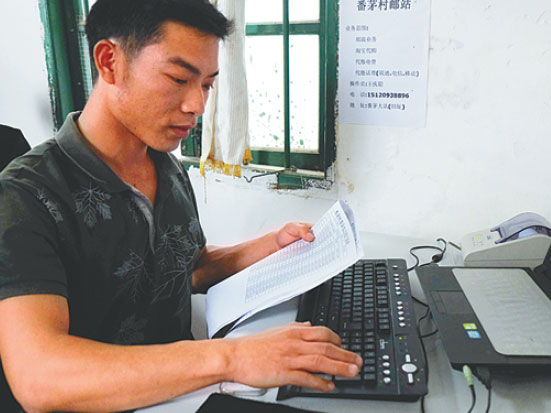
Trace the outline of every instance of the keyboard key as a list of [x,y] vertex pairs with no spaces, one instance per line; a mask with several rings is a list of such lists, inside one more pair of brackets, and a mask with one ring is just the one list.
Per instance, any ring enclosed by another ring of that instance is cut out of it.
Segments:
[[333,382],[334,381],[336,385],[343,383],[361,383],[362,379],[363,378],[359,375],[355,375],[357,376],[351,378],[338,376],[334,376]]
[[370,373],[366,373],[368,374],[364,374],[363,377],[364,382],[376,382],[376,374]]
[[375,327],[375,323],[373,319],[369,318],[370,319],[365,319],[363,325],[364,323],[364,329],[367,330],[373,330]]
[[360,330],[362,326],[362,323],[360,322],[356,322],[344,321],[341,326],[342,330]]

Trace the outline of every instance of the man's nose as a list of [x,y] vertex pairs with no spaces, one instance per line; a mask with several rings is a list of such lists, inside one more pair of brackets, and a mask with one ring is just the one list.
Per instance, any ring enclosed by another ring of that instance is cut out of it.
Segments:
[[200,116],[204,113],[206,101],[208,96],[207,92],[201,87],[196,87],[189,91],[184,98],[181,107],[182,112],[194,114],[196,117]]

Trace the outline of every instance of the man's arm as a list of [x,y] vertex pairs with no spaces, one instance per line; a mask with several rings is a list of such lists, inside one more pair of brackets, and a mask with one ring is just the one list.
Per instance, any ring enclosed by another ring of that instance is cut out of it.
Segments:
[[361,364],[359,356],[341,349],[339,337],[326,328],[310,327],[306,324],[295,324],[244,338],[201,341],[184,341],[161,345],[135,346],[122,346],[98,342],[69,335],[69,316],[67,302],[63,297],[48,295],[33,295],[10,298],[0,301],[0,352],[5,373],[13,393],[27,412],[69,411],[109,412],[137,408],[157,403],[221,381],[234,381],[261,387],[272,387],[288,384],[300,385],[327,391],[332,388],[330,383],[306,371],[312,371],[351,377],[357,373]]
[[198,293],[204,293],[213,285],[238,272],[267,256],[292,243],[300,239],[307,241],[313,241],[314,237],[311,231],[311,225],[302,223],[289,223],[279,230],[267,234],[259,238],[229,247],[214,247],[210,246],[203,248],[192,277],[193,292]]

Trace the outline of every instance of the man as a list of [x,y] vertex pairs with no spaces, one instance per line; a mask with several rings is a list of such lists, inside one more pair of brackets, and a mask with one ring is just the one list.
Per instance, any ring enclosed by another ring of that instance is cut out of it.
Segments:
[[94,89],[83,112],[70,115],[54,140],[47,141],[10,165],[0,177],[0,353],[6,379],[18,403],[27,411],[119,411],[154,404],[223,380],[267,388],[290,383],[330,391],[333,384],[309,372],[318,372],[351,377],[358,373],[361,358],[340,348],[340,338],[326,328],[295,324],[244,338],[192,341],[190,329],[190,292],[205,292],[210,286],[298,239],[313,240],[308,224],[287,224],[281,230],[233,247],[219,248],[206,247],[191,186],[185,170],[168,152],[178,147],[203,112],[208,95],[218,71],[218,42],[227,35],[231,24],[205,0],[98,0],[88,17],[87,33],[97,72]]

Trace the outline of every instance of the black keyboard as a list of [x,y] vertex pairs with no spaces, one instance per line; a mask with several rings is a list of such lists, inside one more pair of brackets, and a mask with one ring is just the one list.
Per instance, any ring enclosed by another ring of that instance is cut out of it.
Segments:
[[416,320],[405,260],[397,259],[387,260],[361,260],[333,278],[301,296],[297,321],[311,321],[313,325],[324,325],[338,333],[341,338],[343,347],[360,355],[364,362],[359,374],[354,379],[332,376],[324,376],[334,381],[335,389],[330,394],[296,386],[284,386],[279,389],[277,400],[298,396],[337,397],[414,401],[427,393],[425,366],[420,340],[416,328]]

